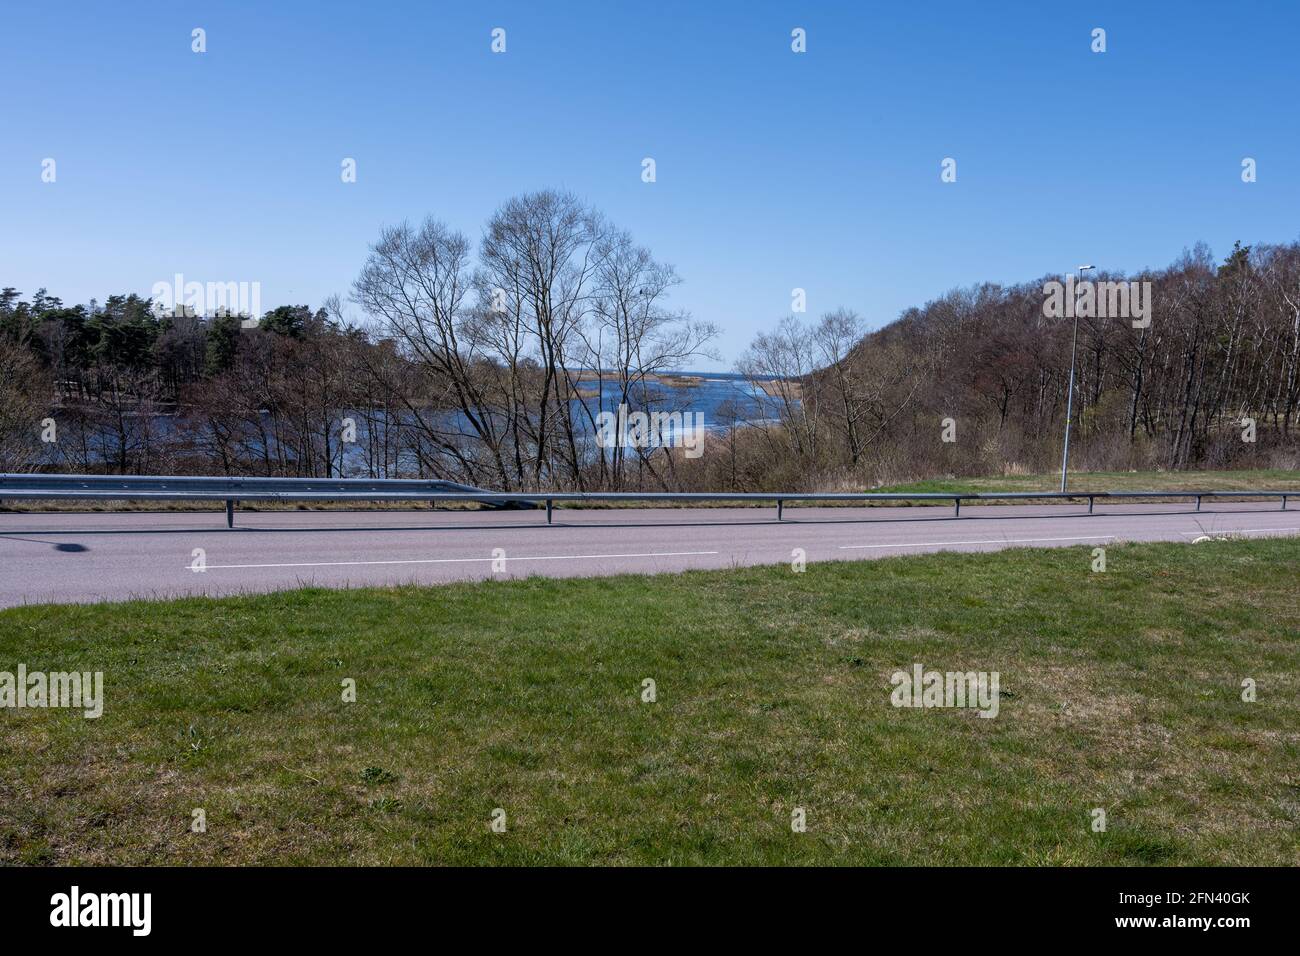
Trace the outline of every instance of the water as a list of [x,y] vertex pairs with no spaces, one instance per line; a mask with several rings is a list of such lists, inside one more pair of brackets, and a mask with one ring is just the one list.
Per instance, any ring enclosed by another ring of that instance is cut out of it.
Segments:
[[[634,410],[652,410],[702,414],[705,428],[715,430],[729,428],[734,418],[737,425],[763,424],[780,419],[781,401],[770,397],[757,385],[738,373],[670,372],[659,377],[665,381],[647,382],[643,388],[633,393],[630,407]],[[619,389],[617,382],[607,380],[601,383],[601,402],[593,395],[584,399],[594,411],[603,408],[614,412],[618,403]],[[594,390],[596,381],[581,383]],[[763,380],[776,380],[774,375]]]
[[[686,430],[698,423],[708,432],[724,431],[732,426],[760,425],[780,419],[781,401],[768,396],[761,387],[737,373],[717,373],[669,372],[635,388],[630,396],[629,411],[682,413]],[[173,414],[156,414],[138,420],[128,444],[139,447],[139,436],[147,432],[156,450],[182,445],[197,437],[184,427],[183,419]],[[346,475],[365,475],[369,469],[367,459],[368,438],[366,416],[340,408],[336,419],[355,418],[357,441],[340,447],[341,455],[335,467]],[[593,418],[601,411],[616,413],[620,395],[618,383],[607,378],[600,385],[594,380],[579,383],[585,394],[573,403],[585,402]],[[116,460],[114,435],[107,431],[86,436],[86,450],[79,455],[96,464]],[[37,465],[61,470],[76,469],[76,462],[64,456],[58,445],[46,445],[44,459]],[[447,428],[470,432],[459,412],[433,412]],[[590,418],[575,406],[574,419],[583,438],[594,439]],[[681,436],[672,425],[662,432],[663,443],[677,444]],[[398,470],[416,469],[417,462],[403,452]],[[257,458],[261,444],[244,442],[243,450]],[[403,414],[402,423],[410,423],[410,415]]]

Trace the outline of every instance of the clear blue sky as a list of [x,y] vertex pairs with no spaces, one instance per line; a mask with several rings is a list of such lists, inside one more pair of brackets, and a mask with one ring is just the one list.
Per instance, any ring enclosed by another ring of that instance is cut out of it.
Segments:
[[[806,288],[810,315],[845,304],[877,326],[950,288],[985,280],[1017,282],[1089,262],[1119,271],[1166,264],[1198,239],[1223,256],[1234,240],[1280,242],[1300,238],[1300,125],[1297,121],[1298,2],[746,3],[693,2],[341,3],[313,2],[5,3],[0,86],[0,282],[30,293],[42,284],[71,303],[150,287],[180,271],[190,280],[261,282],[263,308],[346,292],[382,224],[433,214],[477,238],[485,218],[510,194],[547,187],[569,188],[599,207],[682,274],[676,304],[723,327],[723,365],[789,310],[792,287]],[[507,29],[507,54],[489,52],[491,28]],[[358,183],[340,183],[342,158],[357,158]],[[808,53],[791,53],[790,30],[807,28]],[[958,182],[940,183],[940,161],[957,159]],[[1240,161],[1257,159],[1258,183],[1241,183]],[[192,28],[206,28],[208,53],[191,53]],[[1107,29],[1107,53],[1090,52],[1092,28]],[[642,157],[657,160],[658,182],[641,182]],[[57,183],[41,183],[41,160],[57,159]]]

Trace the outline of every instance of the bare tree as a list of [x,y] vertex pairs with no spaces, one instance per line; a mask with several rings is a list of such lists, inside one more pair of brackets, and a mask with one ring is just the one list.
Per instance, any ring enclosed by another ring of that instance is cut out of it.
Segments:
[[[592,300],[592,321],[579,327],[585,348],[583,374],[597,385],[596,403],[583,402],[581,406],[593,431],[596,413],[652,403],[650,383],[657,375],[679,368],[698,357],[718,358],[708,345],[719,333],[713,323],[693,321],[687,313],[670,310],[665,303],[670,291],[681,282],[672,266],[656,262],[648,250],[635,244],[629,233],[613,229],[598,243],[595,291]],[[598,449],[600,477],[616,489],[623,484],[625,448]],[[645,465],[653,470],[646,449],[636,449]],[[607,408],[605,382],[612,379],[613,393]]]
[[[435,410],[450,410],[452,415],[427,414],[430,407],[417,407],[414,396],[405,397],[411,424],[437,452],[448,468],[473,481],[488,480],[509,488],[512,483],[502,450],[503,429],[479,378],[475,374],[477,335],[461,336],[471,322],[466,299],[472,288],[469,239],[430,218],[416,230],[406,223],[384,229],[353,287],[353,299],[370,314],[379,318],[384,331],[400,341],[408,357],[422,368],[426,397]],[[472,435],[485,455],[481,457],[466,450],[463,439]]]

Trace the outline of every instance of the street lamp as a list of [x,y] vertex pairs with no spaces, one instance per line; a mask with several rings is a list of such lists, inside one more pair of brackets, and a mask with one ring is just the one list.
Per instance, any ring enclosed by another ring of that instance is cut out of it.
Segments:
[[[1076,353],[1077,353],[1078,317],[1077,297],[1074,306],[1074,321],[1071,360],[1067,401],[1067,414],[1065,428],[1063,456],[1061,474],[1061,493],[1067,492],[1067,477],[1070,431],[1072,415],[1072,402],[1074,390]],[[1081,284],[1083,280],[1083,271],[1096,269],[1093,265],[1080,265],[1078,269]]]

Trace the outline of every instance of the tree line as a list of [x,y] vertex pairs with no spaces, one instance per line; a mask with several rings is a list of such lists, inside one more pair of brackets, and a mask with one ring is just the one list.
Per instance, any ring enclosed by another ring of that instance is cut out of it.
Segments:
[[[777,486],[860,487],[945,475],[970,476],[1009,472],[1044,473],[1059,468],[1070,378],[1073,319],[1049,318],[1044,305],[1051,276],[1014,286],[987,284],[953,290],[867,335],[857,314],[840,309],[809,325],[792,316],[753,342],[738,364],[744,370],[780,375],[804,400],[786,403],[783,427],[748,436],[777,467],[765,474]],[[1151,317],[1141,329],[1125,317],[1079,317],[1070,465],[1081,470],[1168,470],[1245,467],[1300,467],[1297,432],[1300,409],[1300,243],[1246,247],[1238,243],[1221,263],[1200,243],[1167,268],[1127,277],[1102,273],[1092,282],[1150,282]]]
[[[659,375],[715,356],[716,327],[672,306],[678,274],[609,220],[571,194],[545,190],[509,199],[488,218],[477,241],[434,219],[384,228],[347,293],[318,306],[282,305],[258,317],[158,309],[135,293],[70,307],[43,289],[26,299],[14,288],[0,289],[0,470],[443,478],[502,489],[797,490],[859,488],[934,476],[1053,470],[1058,461],[1066,408],[1073,322],[1046,315],[1044,281],[956,289],[870,333],[858,313],[840,308],[813,321],[791,315],[755,338],[736,364],[776,405],[777,421],[752,426],[739,408],[724,405],[698,460],[665,448],[602,447],[594,438],[598,413],[663,401],[650,387]],[[1220,263],[1200,244],[1167,268],[1123,278],[1150,283],[1153,314],[1143,329],[1119,318],[1080,318],[1071,460],[1082,470],[1295,465],[1300,376],[1300,244],[1236,248]]]
[[[385,228],[345,298],[337,295],[317,308],[282,306],[259,318],[225,313],[203,318],[178,309],[160,315],[149,300],[131,294],[69,308],[42,289],[28,302],[12,287],[0,294],[0,369],[6,372],[0,399],[0,466],[9,470],[56,466],[80,470],[316,476],[351,474],[445,478],[506,489],[672,486],[677,462],[654,449],[602,448],[592,438],[597,414],[620,405],[643,406],[654,377],[708,356],[718,329],[671,307],[667,300],[680,278],[625,231],[570,194],[547,191],[511,198],[488,219],[479,243],[433,219]],[[53,417],[58,441],[41,442],[41,423]]]

